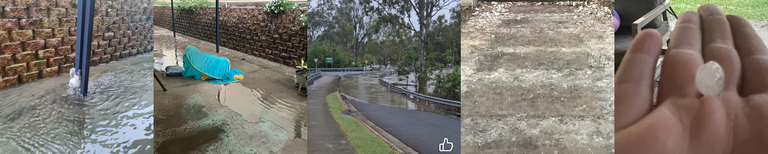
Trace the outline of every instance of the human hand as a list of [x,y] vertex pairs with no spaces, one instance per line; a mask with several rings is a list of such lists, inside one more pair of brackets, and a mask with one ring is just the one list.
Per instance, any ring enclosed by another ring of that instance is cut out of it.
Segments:
[[[748,21],[737,15],[725,15],[714,5],[709,4],[700,6],[697,12],[686,12],[680,16],[672,35],[669,49],[662,64],[657,102],[653,105],[653,81],[656,62],[660,54],[662,43],[660,34],[654,30],[645,30],[638,34],[628,51],[615,77],[615,140],[616,153],[763,153],[768,152],[768,50]],[[708,61],[715,61],[721,65],[725,73],[724,87],[717,96],[703,96],[696,87],[695,78],[697,68]]]

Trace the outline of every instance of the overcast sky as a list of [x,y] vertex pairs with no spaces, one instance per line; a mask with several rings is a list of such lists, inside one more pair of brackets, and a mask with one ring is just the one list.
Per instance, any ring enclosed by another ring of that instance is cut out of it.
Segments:
[[[451,21],[450,16],[451,11],[449,10],[452,8],[459,7],[460,3],[460,0],[453,0],[447,7],[439,11],[433,18],[433,20],[438,18],[440,15],[444,15],[447,20],[450,21]],[[308,2],[309,4],[309,8],[308,6],[309,11],[313,10],[313,7],[316,7],[319,0],[309,0]],[[411,11],[412,16],[410,20],[415,24],[417,24],[418,17],[415,15],[415,11]],[[413,27],[418,30],[419,29],[418,25],[414,25],[417,27]],[[337,0],[332,0],[335,1],[339,1]],[[310,18],[312,17],[307,17]]]

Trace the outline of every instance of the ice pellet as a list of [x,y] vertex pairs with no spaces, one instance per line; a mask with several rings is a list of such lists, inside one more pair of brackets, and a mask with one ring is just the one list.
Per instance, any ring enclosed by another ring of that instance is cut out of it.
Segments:
[[695,81],[696,82],[696,86],[700,92],[704,95],[717,95],[722,89],[724,85],[724,78],[725,76],[724,71],[718,63],[714,61],[709,61],[703,65],[698,68]]

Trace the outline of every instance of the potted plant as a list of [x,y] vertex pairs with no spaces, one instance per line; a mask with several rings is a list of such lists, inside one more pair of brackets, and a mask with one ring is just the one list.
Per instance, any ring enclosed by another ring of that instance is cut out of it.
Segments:
[[300,89],[305,88],[306,88],[307,72],[308,72],[307,68],[307,64],[302,57],[301,61],[296,61],[294,60],[295,65],[298,70],[296,70],[295,79],[296,83],[296,87],[298,87],[300,93]]

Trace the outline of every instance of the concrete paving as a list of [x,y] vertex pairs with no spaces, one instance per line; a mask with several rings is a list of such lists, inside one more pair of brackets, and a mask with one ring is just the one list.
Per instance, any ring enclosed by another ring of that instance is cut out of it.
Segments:
[[337,91],[337,82],[340,76],[334,75],[324,75],[315,81],[314,84],[309,87],[309,93],[307,106],[309,110],[308,118],[309,122],[308,126],[309,132],[307,147],[310,152],[317,154],[352,154],[356,152],[347,139],[347,137],[333,118],[328,109],[328,106],[325,100],[326,96]]
[[583,153],[604,154],[613,153],[613,141],[614,135],[613,118],[613,47],[614,43],[612,26],[613,21],[610,15],[579,13],[567,6],[547,5],[527,5],[523,3],[491,2],[481,2],[474,12],[468,12],[467,21],[462,24],[461,52],[462,94],[462,153]]

